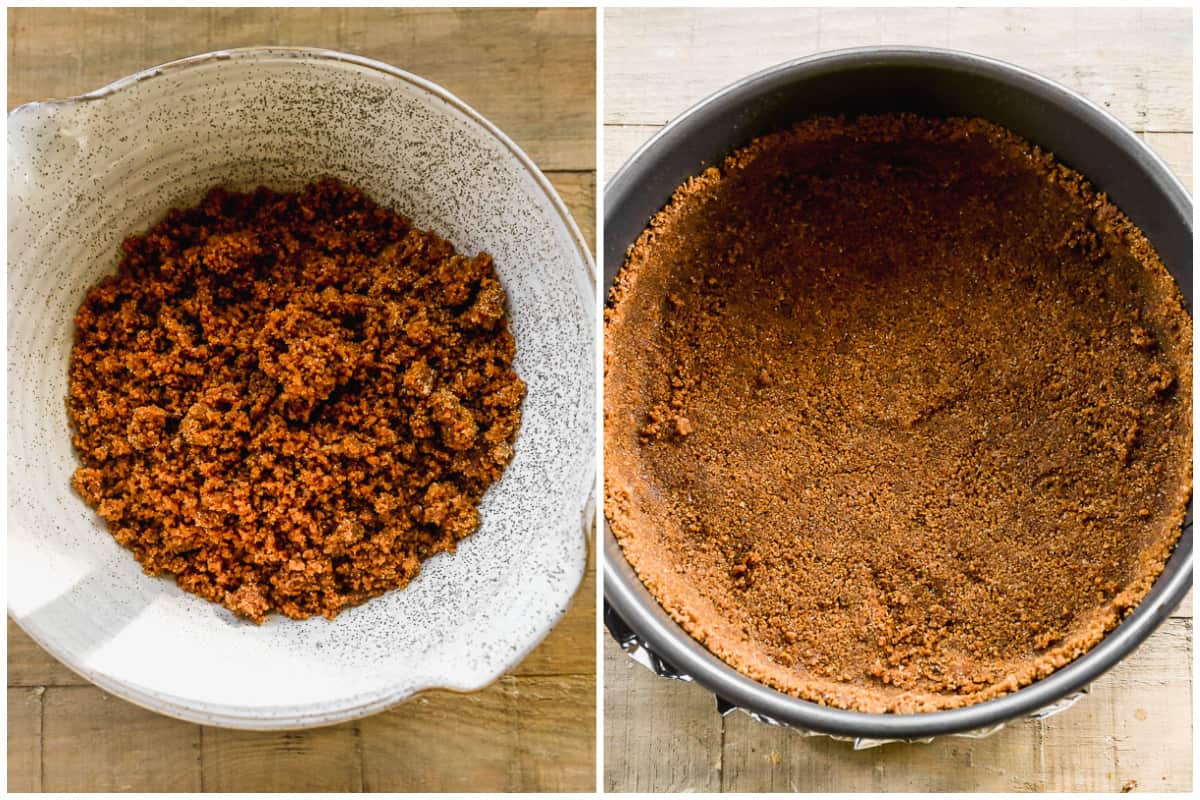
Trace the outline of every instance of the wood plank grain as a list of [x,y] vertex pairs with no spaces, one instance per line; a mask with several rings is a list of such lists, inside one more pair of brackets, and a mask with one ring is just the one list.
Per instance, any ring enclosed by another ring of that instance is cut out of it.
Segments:
[[201,729],[201,757],[203,788],[205,792],[356,792],[362,790],[362,767],[360,739],[357,721],[334,726],[299,731],[263,732],[239,731],[209,727]]
[[846,743],[763,725],[740,713],[726,719],[724,746],[724,790],[729,791],[918,791],[923,792],[1118,791],[1126,781],[1135,780],[1140,788],[1161,791],[1184,791],[1191,785],[1190,691],[1170,691],[1171,685],[1190,685],[1191,621],[1172,618],[1132,656],[1094,684],[1091,693],[1065,712],[1043,721],[1026,719],[1013,722],[992,736],[981,739],[944,737],[927,744],[894,744],[856,752]]
[[884,790],[883,770],[867,761],[871,758],[853,750],[849,744],[822,737],[808,737],[788,729],[766,727],[739,711],[725,719],[726,732],[722,791],[791,792],[817,791],[819,787],[835,787],[838,792],[880,792]]
[[576,172],[551,171],[546,174],[570,212],[591,251],[595,254],[596,208],[596,175],[594,171]]
[[164,792],[175,791],[201,791],[200,727],[148,711],[113,697],[94,687],[50,687],[45,690],[42,732],[43,788],[47,792],[118,791]]
[[41,769],[42,702],[45,690],[39,687],[31,688],[9,688],[7,694],[7,788],[9,792],[42,792]]
[[480,692],[462,695],[434,690],[411,701],[361,721],[365,791],[377,791],[386,786],[390,791],[590,791],[594,790],[595,680],[594,676],[506,677]]
[[9,619],[7,623],[7,645],[8,687],[82,686],[88,685],[86,681],[61,663],[44,650]]
[[1192,621],[1172,618],[1130,657],[1093,685],[1091,694],[1067,712],[1042,722],[1046,785],[1056,791],[1117,791],[1131,780],[1143,791],[1187,791],[1192,785],[1191,665]]
[[1147,132],[1142,134],[1143,140],[1156,152],[1190,192],[1193,185],[1193,166],[1192,133],[1165,133]]
[[606,637],[604,646],[605,664],[605,745],[604,788],[612,792],[712,792],[721,790],[722,718],[717,714],[713,695],[698,685],[659,678],[643,667],[631,661],[610,638]]
[[605,123],[661,125],[699,99],[741,77],[786,60],[841,47],[890,43],[950,47],[1011,61],[1060,82],[1097,101],[1136,130],[1191,131],[1191,9],[876,9],[607,9],[605,13]]
[[1190,589],[1178,608],[1175,611],[1172,616],[1177,617],[1191,619],[1193,615],[1193,595],[1194,591]]
[[1016,63],[1061,83],[1095,101],[1135,130],[1184,131],[1192,130],[1191,77],[1192,18],[1190,9],[1047,8],[1039,9],[961,9],[950,17],[949,33],[952,46]]
[[976,740],[948,737],[929,743],[895,743],[856,752],[848,742],[837,741],[821,736],[810,737],[783,728],[768,728],[740,713],[727,718],[725,748],[725,791],[780,791],[913,792],[978,791],[1004,792],[1040,790],[1035,777],[1040,773],[1039,752],[1033,744],[1037,734],[1032,722],[1017,722],[989,738]]
[[[342,45],[351,52],[380,53],[375,57],[432,79],[469,102],[521,145],[543,169],[594,169],[595,113],[595,12],[591,9],[533,9],[481,10],[476,9],[418,10],[379,9],[405,21],[405,25],[377,22],[362,15],[346,16]],[[458,42],[470,42],[468,47],[453,47]]]
[[[605,788],[609,791],[678,791],[687,790],[762,791],[1116,791],[1131,779],[1143,788],[1164,791],[1185,791],[1191,784],[1190,670],[1191,656],[1191,619],[1173,618],[1151,637],[1136,653],[1094,684],[1090,694],[1064,713],[1044,721],[1019,720],[987,739],[945,737],[928,744],[897,744],[856,752],[849,744],[764,725],[738,712],[720,721],[711,695],[700,687],[659,679],[629,660],[611,640],[605,643]],[[1187,686],[1182,695],[1170,687]]]
[[592,9],[481,9],[313,8],[187,9],[39,8],[9,10],[9,109],[23,102],[76,95],[164,61],[217,49],[270,45],[313,46],[350,52],[380,60],[434,81],[469,103],[517,142],[543,170],[594,170],[595,112],[595,15]]
[[596,697],[595,664],[593,659],[590,675],[509,677],[501,679],[516,706],[517,736],[516,746],[517,784],[512,791],[565,792],[596,792]]
[[416,791],[435,786],[442,791],[508,791],[516,782],[517,766],[513,757],[513,744],[516,739],[515,706],[500,682],[480,691],[463,695],[440,691],[431,691],[382,713],[360,721],[362,735],[363,787],[365,791]]

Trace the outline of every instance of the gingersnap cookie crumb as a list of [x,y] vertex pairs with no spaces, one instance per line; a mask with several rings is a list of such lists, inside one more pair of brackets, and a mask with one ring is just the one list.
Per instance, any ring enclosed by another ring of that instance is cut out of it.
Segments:
[[125,240],[119,271],[90,290],[77,314],[67,405],[80,461],[72,484],[149,574],[174,576],[179,586],[259,623],[272,611],[297,619],[338,612],[410,581],[430,555],[449,550],[478,528],[480,498],[511,461],[525,387],[513,368],[514,344],[504,313],[505,296],[489,255],[460,256],[449,242],[375,203],[357,190],[328,178],[289,195],[261,188],[246,195],[213,188],[197,208],[174,210],[148,233]]
[[1044,677],[1092,647],[1144,598],[1176,544],[1191,491],[1191,322],[1177,287],[1141,231],[1084,179],[1004,128],[979,119],[932,119],[896,114],[853,119],[820,117],[756,140],[682,186],[629,250],[606,313],[605,398],[606,514],[628,560],[665,609],[696,639],[745,675],[789,694],[827,705],[868,712],[922,712],[980,703]]

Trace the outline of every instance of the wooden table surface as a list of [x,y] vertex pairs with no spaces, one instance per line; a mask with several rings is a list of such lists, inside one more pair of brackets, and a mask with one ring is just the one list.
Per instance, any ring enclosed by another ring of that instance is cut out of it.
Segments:
[[[896,744],[855,752],[848,744],[763,725],[738,712],[722,720],[716,713],[712,695],[699,686],[660,679],[626,658],[610,640],[605,644],[604,785],[608,791],[852,791],[1189,790],[1192,783],[1191,598],[1132,657],[1094,684],[1091,693],[1070,710],[1044,721],[1023,720],[985,739],[945,738],[930,744]],[[667,121],[713,91],[747,74],[790,58],[835,48],[884,43],[933,45],[972,51],[1011,61],[1058,80],[1100,104],[1141,134],[1190,188],[1192,167],[1191,11],[1187,9],[937,9],[797,10],[607,10],[604,25],[604,159],[606,176]]]
[[[105,694],[60,665],[9,622],[8,637],[8,787],[10,791],[338,791],[539,790],[592,791],[595,786],[595,578],[592,566],[565,619],[519,667],[483,691],[467,695],[434,691],[368,719],[315,730],[274,733],[237,732],[174,721]],[[265,44],[322,46],[372,57],[434,80],[468,102],[513,138],[549,176],[591,243],[595,236],[595,14],[593,10],[197,9],[75,9],[9,10],[8,23],[8,108],[24,102],[74,95],[167,60],[217,49]]]

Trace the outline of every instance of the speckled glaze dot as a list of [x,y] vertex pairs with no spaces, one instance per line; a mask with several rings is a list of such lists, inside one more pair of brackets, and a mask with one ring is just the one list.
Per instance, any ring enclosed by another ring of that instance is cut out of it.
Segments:
[[[206,724],[259,729],[318,726],[372,713],[426,688],[479,689],[519,662],[558,620],[583,576],[594,478],[595,428],[594,272],[586,246],[560,199],[525,154],[478,114],[438,86],[377,62],[329,51],[284,48],[214,52],[148,70],[76,99],[24,105],[9,114],[9,247],[8,282],[9,401],[9,614],[66,665],[112,693],[160,712]],[[415,582],[336,617],[299,622],[276,616],[258,627],[177,588],[170,579],[148,577],[69,485],[76,461],[64,402],[74,315],[88,287],[117,268],[120,240],[157,222],[169,207],[194,205],[213,184],[241,191],[262,184],[287,192],[325,174],[335,176],[453,242],[461,253],[491,252],[508,296],[517,370],[528,387],[514,460],[481,504],[482,526],[453,554],[429,559]]]

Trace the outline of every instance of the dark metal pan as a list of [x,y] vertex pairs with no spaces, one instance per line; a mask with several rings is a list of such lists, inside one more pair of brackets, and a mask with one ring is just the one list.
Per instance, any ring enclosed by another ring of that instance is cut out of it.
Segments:
[[[781,64],[748,77],[704,99],[672,121],[625,163],[605,187],[603,271],[609,286],[623,263],[625,252],[678,185],[756,137],[820,113],[854,114],[908,111],[934,116],[978,116],[999,123],[1047,150],[1105,192],[1145,232],[1180,287],[1190,314],[1192,303],[1192,204],[1187,192],[1158,157],[1135,134],[1102,109],[1064,87],[1018,67],[972,54],[927,48],[872,47],[826,53]],[[736,706],[778,722],[818,732],[868,739],[916,739],[986,728],[1040,710],[1085,687],[1141,644],[1183,599],[1192,582],[1192,508],[1189,504],[1182,537],[1153,589],[1133,613],[1092,650],[1047,677],[1006,696],[964,708],[920,714],[869,714],[829,708],[775,691],[739,674],[693,639],[667,615],[636,577],[606,523],[603,553],[606,614],[611,626],[639,638],[667,674],[689,676],[716,694],[719,707]]]

